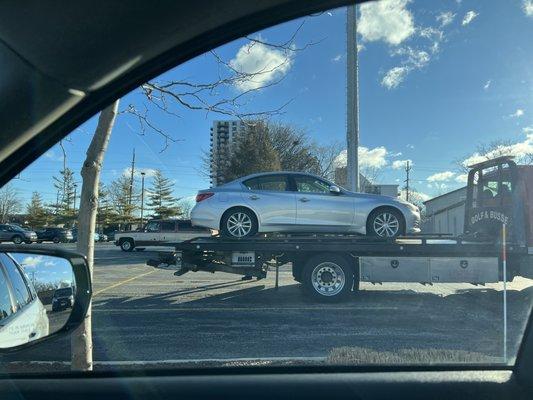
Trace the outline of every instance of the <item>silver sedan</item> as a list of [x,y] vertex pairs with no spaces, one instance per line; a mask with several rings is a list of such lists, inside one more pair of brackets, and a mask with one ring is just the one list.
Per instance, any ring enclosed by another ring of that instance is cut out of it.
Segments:
[[225,236],[238,238],[249,237],[258,233],[277,232],[356,233],[384,237],[393,237],[407,233],[419,233],[420,213],[416,206],[396,198],[370,194],[350,192],[320,177],[311,174],[291,172],[276,172],[250,175],[220,186],[198,192],[195,206],[191,212],[192,225],[219,230]]

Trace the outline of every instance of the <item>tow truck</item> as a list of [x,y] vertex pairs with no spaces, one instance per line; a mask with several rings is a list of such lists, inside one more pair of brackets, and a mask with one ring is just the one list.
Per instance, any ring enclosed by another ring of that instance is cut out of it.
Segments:
[[160,253],[157,259],[148,260],[148,265],[174,271],[174,275],[179,276],[191,271],[223,272],[242,275],[244,279],[263,279],[271,269],[276,272],[276,288],[278,284],[279,267],[290,263],[294,279],[302,284],[310,296],[325,301],[337,301],[358,290],[360,282],[380,283],[389,282],[405,282],[426,284],[451,283],[470,283],[476,285],[513,280],[515,276],[533,277],[531,258],[533,250],[533,208],[530,201],[533,197],[533,166],[517,165],[511,156],[503,156],[470,166],[468,175],[464,233],[458,236],[444,234],[412,235],[389,238],[334,234],[273,234],[244,239],[232,239],[219,236],[194,238],[174,245],[175,251]]

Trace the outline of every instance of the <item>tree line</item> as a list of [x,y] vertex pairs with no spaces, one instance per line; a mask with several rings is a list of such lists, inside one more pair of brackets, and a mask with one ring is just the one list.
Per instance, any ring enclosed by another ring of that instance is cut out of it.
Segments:
[[[0,191],[0,223],[7,223],[16,220],[34,228],[57,225],[73,228],[76,224],[79,210],[76,206],[78,195],[74,172],[66,166],[58,175],[53,177],[53,185],[56,190],[56,202],[46,202],[38,191],[34,191],[29,202],[25,206],[16,188],[11,184],[4,186]],[[100,230],[112,225],[118,229],[125,228],[134,223],[140,222],[141,196],[141,190],[136,185],[132,185],[131,177],[121,176],[107,184],[99,182],[97,213],[97,224]],[[151,178],[143,200],[144,218],[156,218],[187,217],[191,206],[183,199],[174,197],[174,182],[163,174],[160,170],[156,170]]]

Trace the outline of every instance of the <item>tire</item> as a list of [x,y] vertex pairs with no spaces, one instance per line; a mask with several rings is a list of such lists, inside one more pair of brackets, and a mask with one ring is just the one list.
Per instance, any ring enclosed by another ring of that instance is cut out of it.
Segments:
[[129,252],[133,251],[134,247],[134,243],[132,239],[124,239],[120,242],[120,246],[122,250],[122,251]]
[[12,237],[12,241],[13,243],[18,245],[23,243],[23,238],[19,235],[15,235]]
[[42,240],[38,240],[37,242],[38,244],[42,244],[44,242]]
[[367,220],[367,236],[387,238],[393,238],[402,235],[404,235],[406,230],[404,217],[401,212],[393,208],[379,208],[373,211],[372,211]]
[[223,236],[233,238],[238,238],[238,239],[251,237],[257,234],[258,230],[258,223],[255,214],[249,209],[242,207],[236,207],[225,212],[221,220],[221,232]]
[[52,241],[54,241],[52,242],[56,244],[60,243],[60,238],[58,237],[54,237]]
[[308,295],[317,300],[325,302],[334,302],[344,300],[350,293],[353,285],[354,277],[354,268],[345,257],[334,254],[323,254],[314,256],[308,259],[302,271],[302,282]]

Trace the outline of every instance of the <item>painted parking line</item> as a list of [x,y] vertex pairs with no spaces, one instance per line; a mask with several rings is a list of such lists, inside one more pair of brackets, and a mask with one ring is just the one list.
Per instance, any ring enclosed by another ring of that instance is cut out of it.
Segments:
[[106,287],[97,291],[93,293],[93,297],[94,297],[104,292],[109,290],[123,285],[139,278],[150,275],[157,271],[158,270],[154,270],[135,276]]

